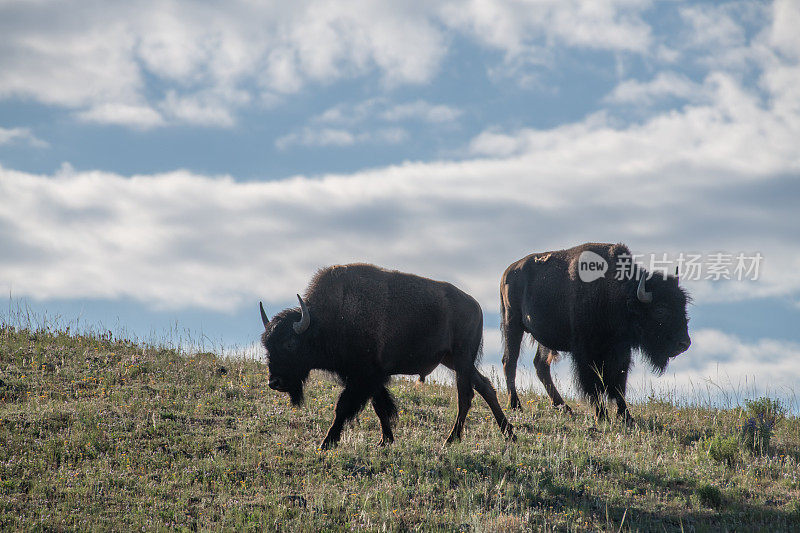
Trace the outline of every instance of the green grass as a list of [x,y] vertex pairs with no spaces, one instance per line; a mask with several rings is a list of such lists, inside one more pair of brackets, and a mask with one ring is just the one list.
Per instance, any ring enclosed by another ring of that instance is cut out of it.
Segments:
[[507,443],[501,436],[484,402],[476,396],[462,443],[442,446],[455,417],[455,391],[449,386],[397,380],[390,386],[401,412],[394,445],[377,449],[380,432],[376,415],[366,409],[335,451],[321,452],[316,448],[332,419],[338,386],[323,376],[311,375],[305,407],[293,410],[286,397],[267,389],[267,367],[254,360],[221,359],[212,354],[182,355],[172,350],[104,337],[28,331],[0,325],[0,529],[114,530],[219,529],[309,531],[334,530],[516,531],[520,530],[615,531],[799,530],[800,521],[800,419],[790,415],[776,425],[767,454],[754,456],[743,448],[736,461],[716,460],[709,455],[709,441],[737,436],[745,415],[743,409],[682,408],[654,399],[631,406],[639,426],[630,429],[616,422],[595,424],[584,405],[573,405],[579,414],[572,417],[553,410],[541,394],[524,394],[525,411],[510,414],[518,436],[517,443]]

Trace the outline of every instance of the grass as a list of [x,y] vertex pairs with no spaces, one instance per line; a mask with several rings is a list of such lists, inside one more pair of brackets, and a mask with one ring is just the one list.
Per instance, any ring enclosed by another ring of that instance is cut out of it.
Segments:
[[789,415],[775,426],[769,449],[764,455],[741,452],[735,461],[717,460],[709,454],[709,442],[738,435],[746,414],[744,410],[676,406],[653,398],[631,407],[639,425],[630,429],[616,422],[595,424],[584,405],[573,405],[579,414],[571,417],[551,409],[542,394],[523,394],[524,412],[510,414],[518,435],[517,443],[507,443],[500,435],[485,403],[476,396],[462,443],[442,447],[456,413],[455,392],[450,386],[395,380],[391,387],[401,413],[394,445],[377,449],[380,432],[376,415],[366,409],[335,451],[321,452],[316,448],[332,419],[338,384],[312,374],[304,408],[292,409],[286,397],[267,389],[267,367],[255,360],[220,358],[209,352],[183,356],[173,349],[137,344],[108,335],[78,335],[0,326],[0,529],[56,530],[195,530],[218,529],[307,531],[334,530],[514,531],[533,529],[567,531],[646,531],[797,530],[800,524],[800,419]]

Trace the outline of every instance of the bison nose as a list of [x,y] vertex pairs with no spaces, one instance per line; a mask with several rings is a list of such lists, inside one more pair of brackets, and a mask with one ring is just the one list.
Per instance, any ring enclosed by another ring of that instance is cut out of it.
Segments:
[[281,382],[279,378],[275,377],[271,377],[269,380],[268,385],[271,389],[276,390],[280,390],[281,384]]
[[678,343],[678,349],[679,349],[678,353],[682,353],[686,351],[690,346],[691,344],[691,340],[687,338],[686,340],[683,340]]

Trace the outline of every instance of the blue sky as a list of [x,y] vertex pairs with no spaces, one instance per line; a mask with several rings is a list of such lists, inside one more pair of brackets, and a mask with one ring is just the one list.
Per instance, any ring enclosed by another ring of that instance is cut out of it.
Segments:
[[695,301],[691,310],[694,345],[661,380],[682,386],[724,373],[731,386],[755,380],[768,388],[800,391],[800,214],[800,6],[795,2],[504,1],[348,2],[309,1],[285,3],[150,1],[74,3],[0,0],[0,290],[35,313],[125,330],[141,337],[177,329],[221,346],[249,346],[261,332],[256,303],[263,299],[273,313],[289,304],[319,266],[361,260],[451,281],[478,298],[486,313],[486,363],[499,362],[497,285],[505,265],[531,252],[567,247],[587,241],[624,242],[640,253],[761,253],[765,261],[758,281],[686,281]]

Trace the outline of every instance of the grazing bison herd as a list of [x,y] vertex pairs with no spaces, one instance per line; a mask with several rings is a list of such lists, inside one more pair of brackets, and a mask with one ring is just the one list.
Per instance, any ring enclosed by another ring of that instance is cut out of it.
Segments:
[[[337,376],[344,387],[337,401],[334,420],[320,447],[325,448],[337,445],[345,423],[354,418],[370,401],[380,421],[383,445],[392,442],[397,410],[387,385],[393,374],[419,375],[421,380],[441,363],[455,372],[459,412],[446,442],[460,439],[475,390],[487,402],[503,435],[515,440],[513,429],[502,410],[492,383],[476,368],[482,345],[483,319],[481,308],[474,298],[449,283],[363,264],[326,267],[315,275],[296,308],[282,310],[270,320],[260,304],[261,317],[265,330],[261,338],[268,357],[270,389],[287,393],[295,406],[303,402],[303,386],[312,369],[325,370]],[[554,406],[570,411],[553,383],[549,368],[561,351],[571,354],[579,390],[588,397],[598,419],[606,418],[603,396],[615,401],[619,416],[629,424],[633,422],[624,397],[633,350],[638,348],[656,372],[662,373],[670,360],[690,347],[686,307],[689,299],[676,277],[635,267],[622,270],[620,258],[632,256],[625,245],[588,243],[570,249],[532,254],[511,264],[502,275],[500,289],[504,346],[503,363],[511,409],[521,408],[514,381],[523,333],[529,333],[538,345],[534,360],[535,370]],[[589,279],[581,272],[586,254],[608,267]]]

